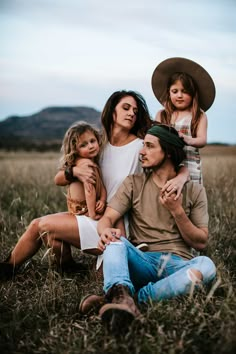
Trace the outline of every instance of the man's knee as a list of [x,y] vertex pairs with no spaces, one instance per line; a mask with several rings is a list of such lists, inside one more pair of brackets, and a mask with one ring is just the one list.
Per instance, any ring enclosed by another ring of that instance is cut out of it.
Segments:
[[187,270],[188,277],[189,277],[192,282],[198,284],[196,283],[201,283],[203,279],[203,275],[202,274],[199,270],[193,269],[192,270],[191,268]]
[[196,256],[197,263],[196,268],[192,268],[188,269],[187,273],[189,278],[192,282],[199,283],[203,281],[206,284],[210,282],[215,278],[216,274],[216,268],[214,263],[209,257],[205,256],[198,256],[197,258]]
[[126,249],[126,244],[124,242],[120,241],[116,241],[114,242],[110,242],[106,247],[103,254],[104,255],[104,259],[114,260],[114,261],[118,258],[114,256],[119,253],[123,253]]
[[115,246],[115,250],[117,246],[118,247],[125,248],[126,246],[124,242],[123,243],[121,239],[120,241],[110,242],[107,246],[106,244],[106,248],[105,251],[109,249],[113,249]]

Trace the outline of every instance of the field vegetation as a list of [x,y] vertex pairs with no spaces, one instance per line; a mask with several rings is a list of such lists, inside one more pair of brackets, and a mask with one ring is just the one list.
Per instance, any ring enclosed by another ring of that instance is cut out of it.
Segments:
[[[185,297],[157,303],[141,308],[143,316],[142,320],[134,324],[123,338],[113,336],[105,330],[96,314],[92,313],[84,317],[78,313],[79,302],[82,296],[88,293],[100,293],[102,289],[101,279],[95,276],[93,269],[95,259],[91,256],[81,254],[79,250],[73,249],[75,259],[84,261],[92,270],[84,277],[78,274],[60,276],[53,267],[52,258],[43,247],[14,279],[0,284],[0,353],[58,353],[140,353],[144,354],[159,353],[212,353],[223,354],[236,352],[235,330],[236,326],[236,300],[235,296],[236,270],[236,249],[235,245],[236,229],[236,147],[210,146],[203,149],[204,182],[208,197],[210,221],[210,234],[209,245],[203,253],[211,257],[217,266],[217,279],[211,287]],[[4,259],[32,219],[47,214],[66,210],[65,190],[53,184],[53,178],[56,172],[59,154],[53,152],[35,153],[0,151],[0,260]]]

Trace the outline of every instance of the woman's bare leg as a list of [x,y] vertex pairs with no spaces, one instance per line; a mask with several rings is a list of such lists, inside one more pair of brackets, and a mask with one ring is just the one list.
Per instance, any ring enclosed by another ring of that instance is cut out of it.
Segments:
[[10,257],[7,262],[14,265],[14,266],[18,266],[22,264],[25,261],[33,256],[40,248],[42,244],[42,240],[39,236],[39,224],[40,218],[36,219],[34,219],[30,224],[24,234],[21,236],[16,245],[12,251]]
[[33,220],[25,232],[21,237],[14,248],[8,261],[8,263],[16,265],[20,265],[33,256],[38,251],[42,244],[44,237],[49,245],[53,245],[54,240],[54,248],[57,257],[63,258],[63,256],[67,257],[71,256],[70,250],[66,244],[63,248],[63,253],[64,254],[60,255],[61,249],[59,242],[65,241],[67,245],[68,243],[80,249],[80,241],[79,236],[78,225],[75,216],[67,213],[59,213],[46,216]]
[[71,247],[67,242],[58,240],[52,240],[48,237],[43,237],[43,241],[45,245],[47,248],[51,248],[51,253],[54,255],[55,259],[56,262],[58,266],[61,266],[62,263],[71,262],[73,261],[72,253],[71,252]]

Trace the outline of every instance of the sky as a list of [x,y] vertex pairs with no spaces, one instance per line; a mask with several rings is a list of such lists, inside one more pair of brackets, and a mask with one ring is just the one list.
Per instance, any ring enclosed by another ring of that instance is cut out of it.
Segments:
[[184,57],[197,62],[207,70],[213,79],[216,87],[216,98],[211,108],[207,111],[208,123],[208,143],[216,142],[236,144],[235,122],[236,118],[236,0],[121,0],[117,1],[107,0],[0,0],[0,121],[13,115],[26,116],[51,106],[89,106],[101,111],[108,97],[116,90],[129,89],[137,91],[145,97],[152,118],[161,107],[151,89],[151,78],[155,67],[162,61],[171,57]]

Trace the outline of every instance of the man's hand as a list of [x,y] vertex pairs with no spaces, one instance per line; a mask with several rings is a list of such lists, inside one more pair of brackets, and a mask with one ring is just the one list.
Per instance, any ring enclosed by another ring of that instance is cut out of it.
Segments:
[[165,192],[161,194],[160,199],[161,204],[168,210],[169,210],[172,215],[179,211],[177,210],[182,210],[182,194],[177,200],[176,198],[176,194],[170,194],[167,192]]
[[88,183],[95,184],[96,182],[96,177],[95,168],[97,168],[97,165],[90,160],[88,159],[82,159],[77,161],[76,166],[73,167],[73,176],[78,178],[82,183]]
[[110,244],[110,242],[114,242],[119,241],[119,240],[121,236],[121,231],[120,229],[112,228],[106,228],[103,232],[100,237],[100,240],[98,244],[98,249],[99,249],[103,252],[105,249],[107,247],[105,246]]
[[[169,211],[175,220],[177,226],[182,237],[187,244],[197,250],[201,251],[206,247],[208,238],[208,227],[199,227],[195,226],[186,214],[184,209],[182,205],[182,196],[176,200],[173,194],[169,196],[166,192],[160,195],[160,201],[163,206]],[[205,205],[205,209],[207,214],[207,205]]]
[[184,166],[181,167],[181,172],[180,172],[173,178],[167,181],[163,187],[161,191],[162,194],[165,193],[169,196],[174,193],[175,199],[178,199],[180,196],[184,185],[189,179],[189,173],[188,169]]

